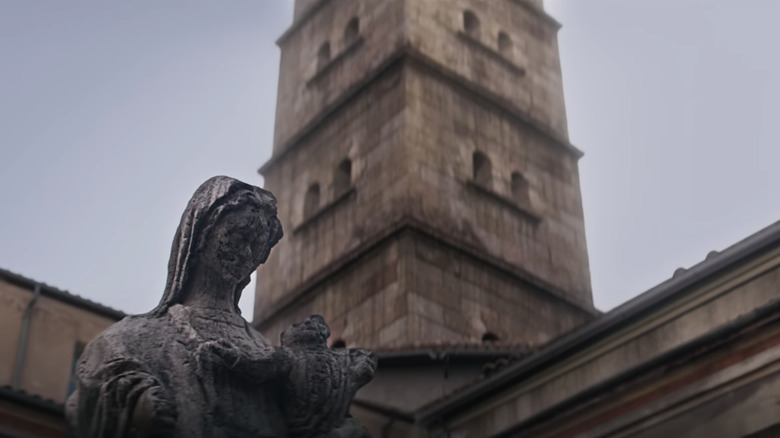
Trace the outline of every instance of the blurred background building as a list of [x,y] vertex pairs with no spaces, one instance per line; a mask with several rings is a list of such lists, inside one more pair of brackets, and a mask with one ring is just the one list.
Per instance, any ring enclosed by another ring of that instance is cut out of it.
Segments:
[[65,437],[63,405],[67,397],[75,388],[73,370],[86,343],[110,325],[125,316],[121,312],[0,268],[0,437]]
[[375,380],[359,394],[354,412],[378,436],[673,436],[742,437],[764,430],[775,422],[778,393],[767,373],[776,344],[777,246],[780,226],[774,226],[705,261],[604,316],[593,308],[577,164],[582,154],[568,139],[557,39],[558,23],[544,12],[541,0],[377,1],[296,0],[294,24],[280,37],[281,60],[273,157],[261,169],[267,187],[278,196],[280,215],[287,235],[260,270],[253,323],[273,340],[290,323],[319,312],[331,323],[333,347],[369,347],[380,355],[380,368]]
[[[314,313],[323,314],[332,327],[332,348],[367,347],[379,354],[380,366],[374,381],[359,393],[352,412],[377,437],[629,436],[778,437],[780,332],[779,311],[780,224],[776,224],[707,259],[604,315],[593,307],[577,164],[582,152],[569,142],[557,42],[558,23],[543,11],[542,0],[296,0],[293,25],[278,39],[281,61],[273,157],[260,168],[268,189],[276,194],[286,236],[260,269],[253,324],[272,340],[291,323]],[[70,388],[70,372],[87,340],[124,315],[119,312],[2,270],[3,323],[0,405],[0,436],[63,436],[62,404]]]

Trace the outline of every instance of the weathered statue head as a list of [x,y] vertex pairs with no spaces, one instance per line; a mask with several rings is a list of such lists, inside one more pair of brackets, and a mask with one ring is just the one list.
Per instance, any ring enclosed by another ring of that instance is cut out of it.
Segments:
[[275,347],[238,314],[239,296],[255,269],[267,259],[270,251],[283,235],[272,193],[224,176],[210,178],[198,188],[185,209],[173,241],[165,290],[159,305],[148,314],[129,316],[108,328],[87,345],[76,368],[77,389],[68,400],[66,414],[75,436],[86,438],[186,437],[190,438],[229,437],[330,438],[334,437],[361,438],[368,436],[366,430],[347,414],[356,391],[370,380],[377,362],[371,353],[361,350],[330,350],[325,342],[331,333],[322,316],[312,316],[285,331],[282,347]]
[[241,290],[249,283],[252,272],[266,260],[271,249],[282,237],[282,228],[276,214],[276,201],[272,194],[262,189],[225,176],[216,176],[203,183],[192,196],[183,214],[173,241],[168,267],[168,278],[163,296],[158,306],[153,310],[152,314],[164,314],[171,305],[183,303],[194,287],[193,280],[197,271],[206,272],[206,277],[232,286],[224,298],[232,301],[237,312]]

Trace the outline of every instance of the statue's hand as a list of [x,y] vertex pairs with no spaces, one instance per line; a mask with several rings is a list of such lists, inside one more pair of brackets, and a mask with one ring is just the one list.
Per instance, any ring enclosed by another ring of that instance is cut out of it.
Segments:
[[271,347],[259,354],[253,354],[249,355],[226,341],[205,341],[199,348],[198,356],[200,362],[206,362],[227,368],[235,371],[248,380],[258,383],[288,375],[293,362],[290,351],[284,348],[275,348]]
[[349,352],[351,359],[353,371],[355,378],[355,383],[358,389],[372,380],[374,374],[377,366],[377,358],[373,353],[367,350],[357,349],[350,349]]
[[200,354],[205,354],[211,356],[229,368],[234,368],[241,362],[242,356],[241,351],[226,341],[218,340],[220,341],[208,341],[203,343],[199,348]]
[[271,361],[274,365],[275,374],[286,377],[290,374],[295,363],[296,359],[294,353],[289,348],[283,347],[275,347],[270,356]]
[[342,425],[326,434],[321,438],[371,438],[371,436],[364,426],[363,426],[353,418],[349,416]]
[[137,403],[133,414],[132,427],[130,436],[134,438],[150,437],[159,438],[174,436],[176,420],[176,411],[175,406],[164,389],[158,386],[154,386],[146,390],[140,397]]

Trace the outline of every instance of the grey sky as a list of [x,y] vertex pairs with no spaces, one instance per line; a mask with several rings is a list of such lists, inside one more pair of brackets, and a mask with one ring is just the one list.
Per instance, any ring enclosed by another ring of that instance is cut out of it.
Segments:
[[[187,199],[201,182],[214,174],[226,174],[261,185],[256,169],[270,156],[278,69],[278,50],[273,42],[291,22],[291,0],[213,2],[208,0],[127,2],[15,0],[0,3],[0,266],[131,313],[144,312],[156,304],[164,285],[170,242]],[[713,249],[722,249],[780,218],[780,203],[773,196],[780,184],[777,121],[780,117],[780,58],[777,54],[779,2],[755,0],[644,0],[547,0],[548,11],[565,25],[559,34],[571,141],[586,152],[580,168],[596,306],[606,310],[668,278],[677,267],[695,264]],[[251,284],[241,305],[250,318],[253,288]]]

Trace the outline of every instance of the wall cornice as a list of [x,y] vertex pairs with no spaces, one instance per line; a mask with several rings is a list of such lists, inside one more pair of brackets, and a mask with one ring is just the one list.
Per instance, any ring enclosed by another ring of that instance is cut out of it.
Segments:
[[474,97],[498,110],[517,122],[522,124],[546,139],[554,146],[563,150],[576,159],[581,158],[584,154],[564,137],[529,117],[526,113],[502,97],[490,91],[437,62],[423,53],[409,46],[405,46],[398,50],[385,61],[344,92],[341,96],[332,103],[324,108],[313,120],[301,128],[295,135],[285,142],[271,158],[258,169],[258,173],[265,176],[268,171],[287,158],[291,152],[299,147],[318,129],[336,113],[395,67],[408,63],[425,69],[451,84],[470,94]]
[[463,242],[412,217],[405,216],[376,233],[373,237],[354,248],[313,274],[301,284],[286,293],[284,299],[279,301],[272,307],[258,316],[259,321],[252,321],[254,325],[262,330],[263,326],[275,317],[299,303],[311,297],[316,291],[317,286],[335,278],[359,260],[365,257],[370,253],[378,250],[405,232],[413,232],[435,240],[453,250],[457,251],[507,275],[517,281],[532,287],[537,291],[590,317],[601,315],[601,312],[593,308],[587,308],[572,300],[561,290],[528,272],[488,254],[483,250]]

